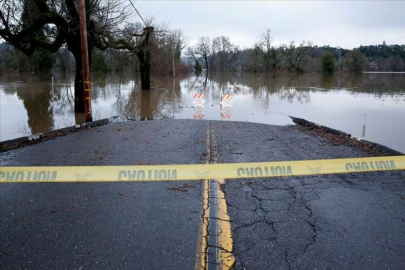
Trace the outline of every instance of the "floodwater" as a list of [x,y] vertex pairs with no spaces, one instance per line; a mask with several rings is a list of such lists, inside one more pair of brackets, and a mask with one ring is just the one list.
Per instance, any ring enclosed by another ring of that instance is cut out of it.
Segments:
[[[330,76],[319,74],[306,74],[293,78],[281,75],[271,74],[267,78],[261,74],[251,74],[220,73],[207,76],[203,73],[199,75],[187,75],[174,80],[170,77],[153,79],[152,84],[154,88],[150,91],[141,91],[138,82],[132,74],[92,74],[92,107],[94,120],[115,116],[122,120],[189,119],[202,119],[232,121],[245,121],[278,125],[293,124],[288,115],[302,118],[349,133],[357,137],[380,143],[405,153],[405,74],[346,74]],[[74,113],[73,92],[74,75],[54,74],[54,85],[52,89],[52,74],[0,74],[0,115],[1,141],[38,133],[73,125],[81,121],[83,117]],[[221,106],[221,95],[230,95],[231,101]],[[202,100],[193,102],[195,94],[203,94],[204,104]]]

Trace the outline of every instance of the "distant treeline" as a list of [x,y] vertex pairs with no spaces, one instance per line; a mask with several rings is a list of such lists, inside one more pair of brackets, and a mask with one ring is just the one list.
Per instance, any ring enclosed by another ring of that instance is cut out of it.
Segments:
[[308,42],[303,41],[297,44],[293,41],[289,43],[277,47],[272,45],[271,31],[268,28],[258,39],[253,48],[241,49],[231,43],[230,38],[223,36],[214,38],[202,37],[194,47],[189,47],[186,54],[189,60],[196,70],[202,69],[211,70],[237,70],[268,73],[266,72],[283,71],[291,73],[314,72],[321,72],[330,73],[336,71],[339,67],[343,71],[351,72],[374,71],[405,71],[405,45],[388,45],[384,42],[380,45],[363,46],[350,50],[336,47],[324,46],[320,47]]
[[[159,76],[172,74],[174,59],[176,72],[186,72],[193,69],[198,70],[205,69],[211,71],[234,71],[238,70],[253,72],[288,72],[292,73],[313,72],[321,72],[328,73],[336,71],[340,67],[342,71],[352,72],[373,71],[405,71],[405,45],[388,45],[384,42],[379,45],[363,46],[350,50],[327,46],[320,47],[304,41],[297,44],[293,41],[288,44],[276,47],[272,45],[271,31],[267,29],[258,39],[254,47],[241,49],[234,45],[228,37],[222,36],[211,39],[203,36],[194,47],[188,47],[186,52],[182,51],[185,45],[185,39],[181,30],[177,30],[176,42],[172,43],[174,38],[164,37],[154,40],[152,51],[152,73]],[[1,43],[0,48],[0,71],[44,72],[52,70],[64,72],[73,71],[75,67],[74,58],[68,50],[62,47],[54,54],[39,48],[30,58],[6,43]],[[110,50],[103,51],[93,50],[91,67],[93,71],[139,71],[139,61],[135,55],[124,51]]]

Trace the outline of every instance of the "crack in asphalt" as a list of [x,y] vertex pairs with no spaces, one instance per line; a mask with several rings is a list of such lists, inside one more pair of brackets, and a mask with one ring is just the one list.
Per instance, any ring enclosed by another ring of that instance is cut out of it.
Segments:
[[[264,215],[260,219],[250,223],[241,225],[234,228],[235,238],[237,240],[239,230],[241,229],[250,227],[260,223],[268,224],[271,228],[275,235],[274,239],[269,238],[276,243],[278,247],[283,249],[285,261],[289,269],[293,268],[290,259],[290,255],[298,256],[306,253],[309,247],[316,244],[318,235],[317,234],[319,230],[316,226],[312,209],[308,206],[307,201],[303,198],[304,194],[309,193],[316,192],[316,188],[312,188],[312,192],[298,192],[288,185],[281,188],[273,188],[269,189],[265,186],[265,190],[280,191],[288,190],[289,198],[284,197],[278,200],[263,199],[257,196],[256,192],[251,191],[247,193],[258,203],[256,203],[259,207],[253,210],[237,207],[237,206],[228,204],[228,206],[241,210],[255,212],[259,209],[265,213],[279,213],[286,212],[286,216],[294,215],[293,211],[298,207],[304,207],[310,212],[306,217],[297,219],[305,221],[310,227],[312,231],[312,240],[307,243],[303,251],[290,254],[288,250],[289,247],[280,243],[278,234],[275,225],[287,222],[288,221],[272,222],[268,222]],[[265,201],[282,202],[288,204],[288,209],[271,210],[264,208],[261,202]],[[238,260],[240,260],[240,256],[249,249],[234,254]],[[256,182],[257,184],[262,185],[262,182]],[[319,197],[316,193],[317,198],[319,199]]]
[[[258,267],[264,269],[295,269],[306,268],[319,244],[319,237],[329,233],[329,226],[333,229],[342,229],[331,223],[319,209],[320,199],[325,200],[324,194],[329,190],[333,192],[372,191],[393,190],[395,197],[402,201],[404,195],[401,191],[404,185],[398,183],[398,179],[405,179],[402,174],[393,172],[390,178],[377,180],[383,173],[335,175],[325,176],[326,175],[294,177],[274,178],[270,180],[247,178],[240,181],[228,181],[221,188],[226,198],[225,202],[228,208],[234,242],[233,254],[236,260],[234,269],[253,269]],[[304,135],[306,141],[298,145],[294,139],[295,134],[289,134],[290,128],[286,128],[276,137],[272,132],[267,133],[259,126],[254,130],[249,130],[239,139],[234,137],[231,131],[225,128],[231,124],[213,122],[211,127],[219,130],[218,143],[215,150],[225,154],[220,158],[227,162],[260,162],[264,159],[274,161],[285,160],[310,159],[316,156],[326,158],[327,153],[307,146],[311,144],[319,145],[318,139]],[[334,146],[330,148],[335,152],[332,156],[338,158],[357,153],[344,146],[340,148]],[[242,142],[247,140],[259,142],[246,148]],[[263,146],[262,135],[266,135],[266,142]],[[240,123],[237,127],[243,129],[244,124]],[[326,144],[322,147],[330,147]]]

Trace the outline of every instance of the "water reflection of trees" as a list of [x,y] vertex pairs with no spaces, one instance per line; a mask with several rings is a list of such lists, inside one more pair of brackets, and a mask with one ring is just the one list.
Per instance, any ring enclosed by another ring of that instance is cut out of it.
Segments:
[[63,115],[67,112],[73,112],[74,110],[74,90],[72,86],[68,85],[67,86],[61,87],[55,87],[54,95],[52,104],[53,104],[54,113],[58,115]]
[[296,101],[302,103],[310,101],[310,87],[304,87],[301,85],[307,85],[307,81],[301,77],[292,78],[283,76],[277,76],[273,74],[268,77],[254,74],[217,73],[215,74],[196,76],[192,76],[191,78],[187,79],[184,85],[188,92],[196,92],[203,93],[207,96],[209,96],[214,100],[219,100],[223,94],[238,95],[253,95],[253,97],[256,101],[261,102],[264,107],[268,107],[271,102],[271,97],[276,97],[281,99],[285,99],[291,102]]
[[[2,84],[5,84],[5,87],[2,87],[4,92],[9,95],[16,94],[19,99],[22,100],[23,105],[27,113],[28,119],[28,126],[30,131],[26,130],[25,125],[21,126],[20,132],[25,133],[32,133],[30,134],[42,133],[53,129],[54,125],[51,102],[52,95],[51,94],[51,84],[39,83],[44,80],[44,76],[11,76],[6,78],[2,78]],[[6,83],[10,81],[10,83]]]
[[334,88],[333,84],[334,82],[334,76],[331,74],[323,74],[321,78],[320,85],[321,88],[329,90]]
[[291,102],[307,103],[311,101],[311,92],[318,91],[327,91],[343,89],[356,93],[369,93],[374,94],[376,98],[383,98],[388,95],[395,100],[399,100],[405,94],[405,74],[362,74],[344,73],[340,74],[336,73],[331,75],[314,73],[290,77],[273,73],[266,77],[260,74],[247,73],[243,74],[227,73],[219,73],[206,76],[192,76],[185,85],[189,92],[199,90],[209,95],[214,99],[219,99],[221,94],[246,95],[252,94],[255,100],[261,102],[266,108],[271,102],[271,98],[274,97],[287,100]]
[[306,90],[301,90],[297,88],[293,87],[288,87],[290,88],[286,88],[280,89],[277,95],[279,97],[282,99],[288,100],[291,103],[296,100],[297,101],[301,104],[304,103],[309,103],[311,100],[310,96],[310,92]]
[[405,74],[375,74],[371,73],[369,74],[348,74],[343,78],[345,89],[349,91],[351,94],[356,96],[362,94],[362,93],[373,94],[375,99],[384,100],[388,98],[395,103],[403,102],[405,94]]
[[121,117],[128,120],[138,120],[142,121],[146,120],[174,118],[175,114],[179,113],[182,107],[182,94],[179,79],[174,80],[168,77],[166,78],[152,78],[152,85],[153,89],[149,91],[141,91],[139,82],[135,84],[128,94],[119,92],[116,103],[116,110]]
[[[244,73],[245,74],[226,73],[193,75],[180,77],[174,80],[170,77],[152,78],[152,90],[146,93],[140,90],[138,79],[132,74],[100,74],[94,73],[92,77],[92,100],[93,104],[103,101],[111,106],[111,114],[119,114],[125,119],[144,120],[174,118],[185,106],[184,95],[197,92],[205,94],[206,98],[219,101],[224,94],[252,97],[259,104],[264,107],[269,107],[273,99],[281,99],[289,102],[306,103],[311,102],[311,93],[318,91],[335,91],[340,88],[348,91],[353,95],[365,93],[373,94],[375,98],[382,99],[390,98],[394,102],[404,102],[405,92],[405,74],[350,74],[342,73],[340,77],[336,74],[331,76],[324,76],[320,74],[305,74],[295,77],[282,76],[270,73],[267,77],[260,74]],[[53,94],[51,84],[52,78],[50,74],[1,74],[0,79],[0,90],[7,95],[15,95],[22,101],[28,116],[27,124],[32,133],[44,132],[67,125],[54,122],[66,117],[73,121],[74,109],[74,75],[55,74],[55,85]],[[81,121],[80,117],[76,117],[77,121]],[[58,120],[53,120],[56,115]]]

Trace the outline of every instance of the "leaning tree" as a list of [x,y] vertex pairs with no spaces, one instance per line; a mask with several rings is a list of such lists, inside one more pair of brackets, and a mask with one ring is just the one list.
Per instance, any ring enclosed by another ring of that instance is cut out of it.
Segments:
[[[0,0],[0,36],[16,49],[30,57],[38,47],[55,53],[62,47],[66,47],[74,56],[76,65],[75,86],[75,112],[84,112],[83,70],[82,65],[78,4],[78,0]],[[85,0],[87,28],[88,50],[90,63],[94,48],[104,50],[110,47],[119,49],[127,46],[127,40],[122,38],[121,28],[131,14],[128,7],[122,7],[121,1],[109,0]],[[139,52],[138,57],[142,58],[147,62],[151,56],[147,54],[148,39],[153,29],[152,27],[147,27],[140,33],[133,33],[145,40],[139,48],[131,48]],[[143,64],[141,59],[141,69],[148,69],[148,65]]]

